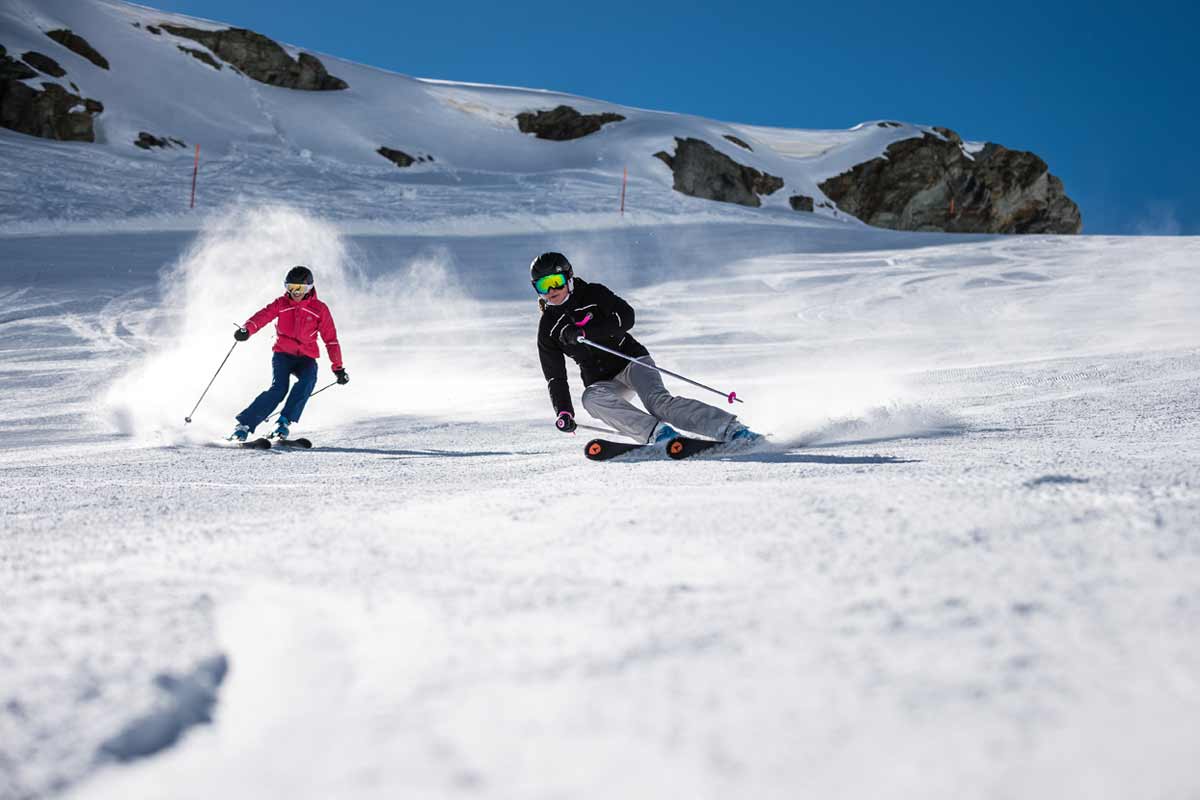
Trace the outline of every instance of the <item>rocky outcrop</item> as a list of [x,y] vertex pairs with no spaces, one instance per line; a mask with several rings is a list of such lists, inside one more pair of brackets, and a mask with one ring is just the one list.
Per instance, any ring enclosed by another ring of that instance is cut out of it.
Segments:
[[792,209],[797,211],[810,212],[814,212],[814,198],[803,195],[794,195],[789,198],[789,204]]
[[539,139],[562,141],[577,139],[598,131],[606,124],[626,120],[624,116],[614,113],[582,114],[572,107],[561,105],[553,109],[534,112],[524,112],[517,115],[518,128],[523,133],[532,133]]
[[692,138],[682,139],[676,137],[676,152],[673,157],[664,151],[653,155],[671,167],[674,177],[674,190],[691,196],[755,207],[761,206],[760,195],[769,195],[783,187],[784,183],[782,179],[738,163],[702,140]]
[[399,167],[406,168],[417,162],[416,159],[404,152],[383,146],[381,146],[375,151]]
[[872,159],[820,184],[820,189],[843,211],[871,225],[898,230],[991,233],[1040,233],[1077,234],[1083,229],[1078,207],[1065,193],[1062,181],[1049,173],[1046,163],[1033,153],[1012,150],[990,143],[972,157],[966,153],[959,135],[949,129],[935,128],[940,136],[928,133],[891,144],[883,157]]
[[106,70],[110,69],[109,62],[82,37],[67,29],[58,29],[45,33],[49,38],[89,61],[96,66]]
[[138,139],[133,142],[135,146],[145,150],[153,148],[166,148],[169,146],[186,147],[186,143],[179,139],[172,137],[157,137],[145,131],[139,133]]
[[36,77],[38,73],[26,63],[8,56],[6,48],[0,45],[0,81],[18,81]]
[[38,90],[16,80],[0,80],[0,127],[47,139],[70,141],[95,142],[94,117],[104,110],[100,102],[69,93],[60,85],[51,83]]
[[173,35],[193,40],[205,46],[219,58],[239,70],[248,77],[266,84],[285,88],[309,91],[332,91],[349,88],[346,82],[329,74],[320,59],[303,52],[295,60],[277,43],[267,37],[250,30],[233,28],[218,31],[197,29],[161,23],[161,29]]
[[747,143],[734,135],[726,134],[724,138],[734,144],[748,151],[753,152],[753,148]]
[[404,152],[384,146],[380,146],[376,152],[395,164],[399,167],[405,168],[417,163],[432,162],[436,159],[431,155],[422,155],[414,157]]
[[17,132],[49,139],[90,142],[95,140],[94,116],[104,111],[101,103],[69,92],[58,84],[48,82],[40,89],[27,85],[24,81],[38,76],[38,72],[27,64],[10,57],[4,47],[0,45],[0,126]]
[[25,63],[43,73],[56,78],[60,78],[66,76],[66,71],[53,59],[48,56],[34,51],[23,53],[22,59]]
[[222,65],[218,62],[207,52],[192,48],[185,47],[181,45],[176,45],[180,51],[185,53],[210,66],[219,71],[223,69]]

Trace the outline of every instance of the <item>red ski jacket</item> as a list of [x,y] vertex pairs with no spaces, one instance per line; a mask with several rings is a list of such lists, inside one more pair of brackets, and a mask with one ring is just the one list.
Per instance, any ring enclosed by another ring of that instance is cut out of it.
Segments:
[[320,353],[316,340],[318,332],[325,343],[333,371],[343,368],[342,356],[333,319],[328,307],[318,299],[314,288],[301,301],[295,301],[285,294],[273,301],[250,317],[243,325],[252,336],[273,320],[277,320],[276,325],[277,338],[273,348],[273,352],[319,358]]

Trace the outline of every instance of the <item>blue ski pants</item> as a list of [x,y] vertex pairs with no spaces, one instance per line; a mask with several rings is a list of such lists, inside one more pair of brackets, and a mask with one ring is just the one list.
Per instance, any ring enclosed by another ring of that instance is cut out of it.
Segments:
[[[274,352],[272,359],[272,382],[269,388],[259,394],[251,404],[235,418],[238,422],[245,425],[253,432],[256,426],[269,416],[286,395],[287,400],[280,414],[291,422],[298,422],[309,397],[315,386],[319,374],[316,360],[306,356],[298,356]],[[288,388],[292,374],[298,379],[289,393]]]

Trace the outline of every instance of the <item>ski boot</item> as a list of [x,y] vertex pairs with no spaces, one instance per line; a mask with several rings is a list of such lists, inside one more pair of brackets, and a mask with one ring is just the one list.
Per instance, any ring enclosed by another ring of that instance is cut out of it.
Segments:
[[238,424],[228,438],[229,441],[246,442],[250,432],[250,428],[243,424]]
[[271,438],[287,440],[289,434],[289,428],[290,422],[286,417],[282,415],[278,418],[275,430],[271,434]]
[[659,422],[653,430],[648,444],[665,446],[669,441],[680,435],[673,427],[664,422]]
[[746,426],[738,423],[727,436],[725,440],[727,443],[734,444],[741,446],[750,446],[759,444],[766,439],[763,435],[753,431]]

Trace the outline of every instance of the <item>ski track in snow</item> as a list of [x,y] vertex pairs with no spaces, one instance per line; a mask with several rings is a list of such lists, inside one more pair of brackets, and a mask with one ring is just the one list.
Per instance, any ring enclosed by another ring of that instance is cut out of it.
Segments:
[[[1186,797],[1196,786],[1189,752],[1200,707],[1200,591],[1197,298],[1184,290],[1198,250],[1194,240],[879,237],[880,249],[854,250],[835,226],[814,233],[738,223],[555,235],[584,275],[611,283],[640,310],[636,331],[666,366],[738,388],[746,420],[775,434],[771,448],[677,463],[654,459],[592,464],[580,457],[585,438],[555,434],[531,340],[536,318],[521,271],[547,239],[530,234],[486,238],[348,237],[293,210],[244,210],[194,241],[186,232],[6,238],[0,345],[0,490],[5,546],[0,583],[1,795],[25,798],[73,786],[71,797],[395,796],[664,796]],[[327,254],[323,295],[338,318],[353,383],[314,400],[303,426],[317,450],[251,453],[207,446],[261,384],[269,341],[231,361],[187,434],[181,420],[227,347],[230,325],[270,297],[289,240]],[[167,691],[222,656],[229,667],[206,725],[205,696]],[[125,764],[112,760],[113,738],[131,729],[170,749]],[[222,271],[231,244],[254,252]]]

